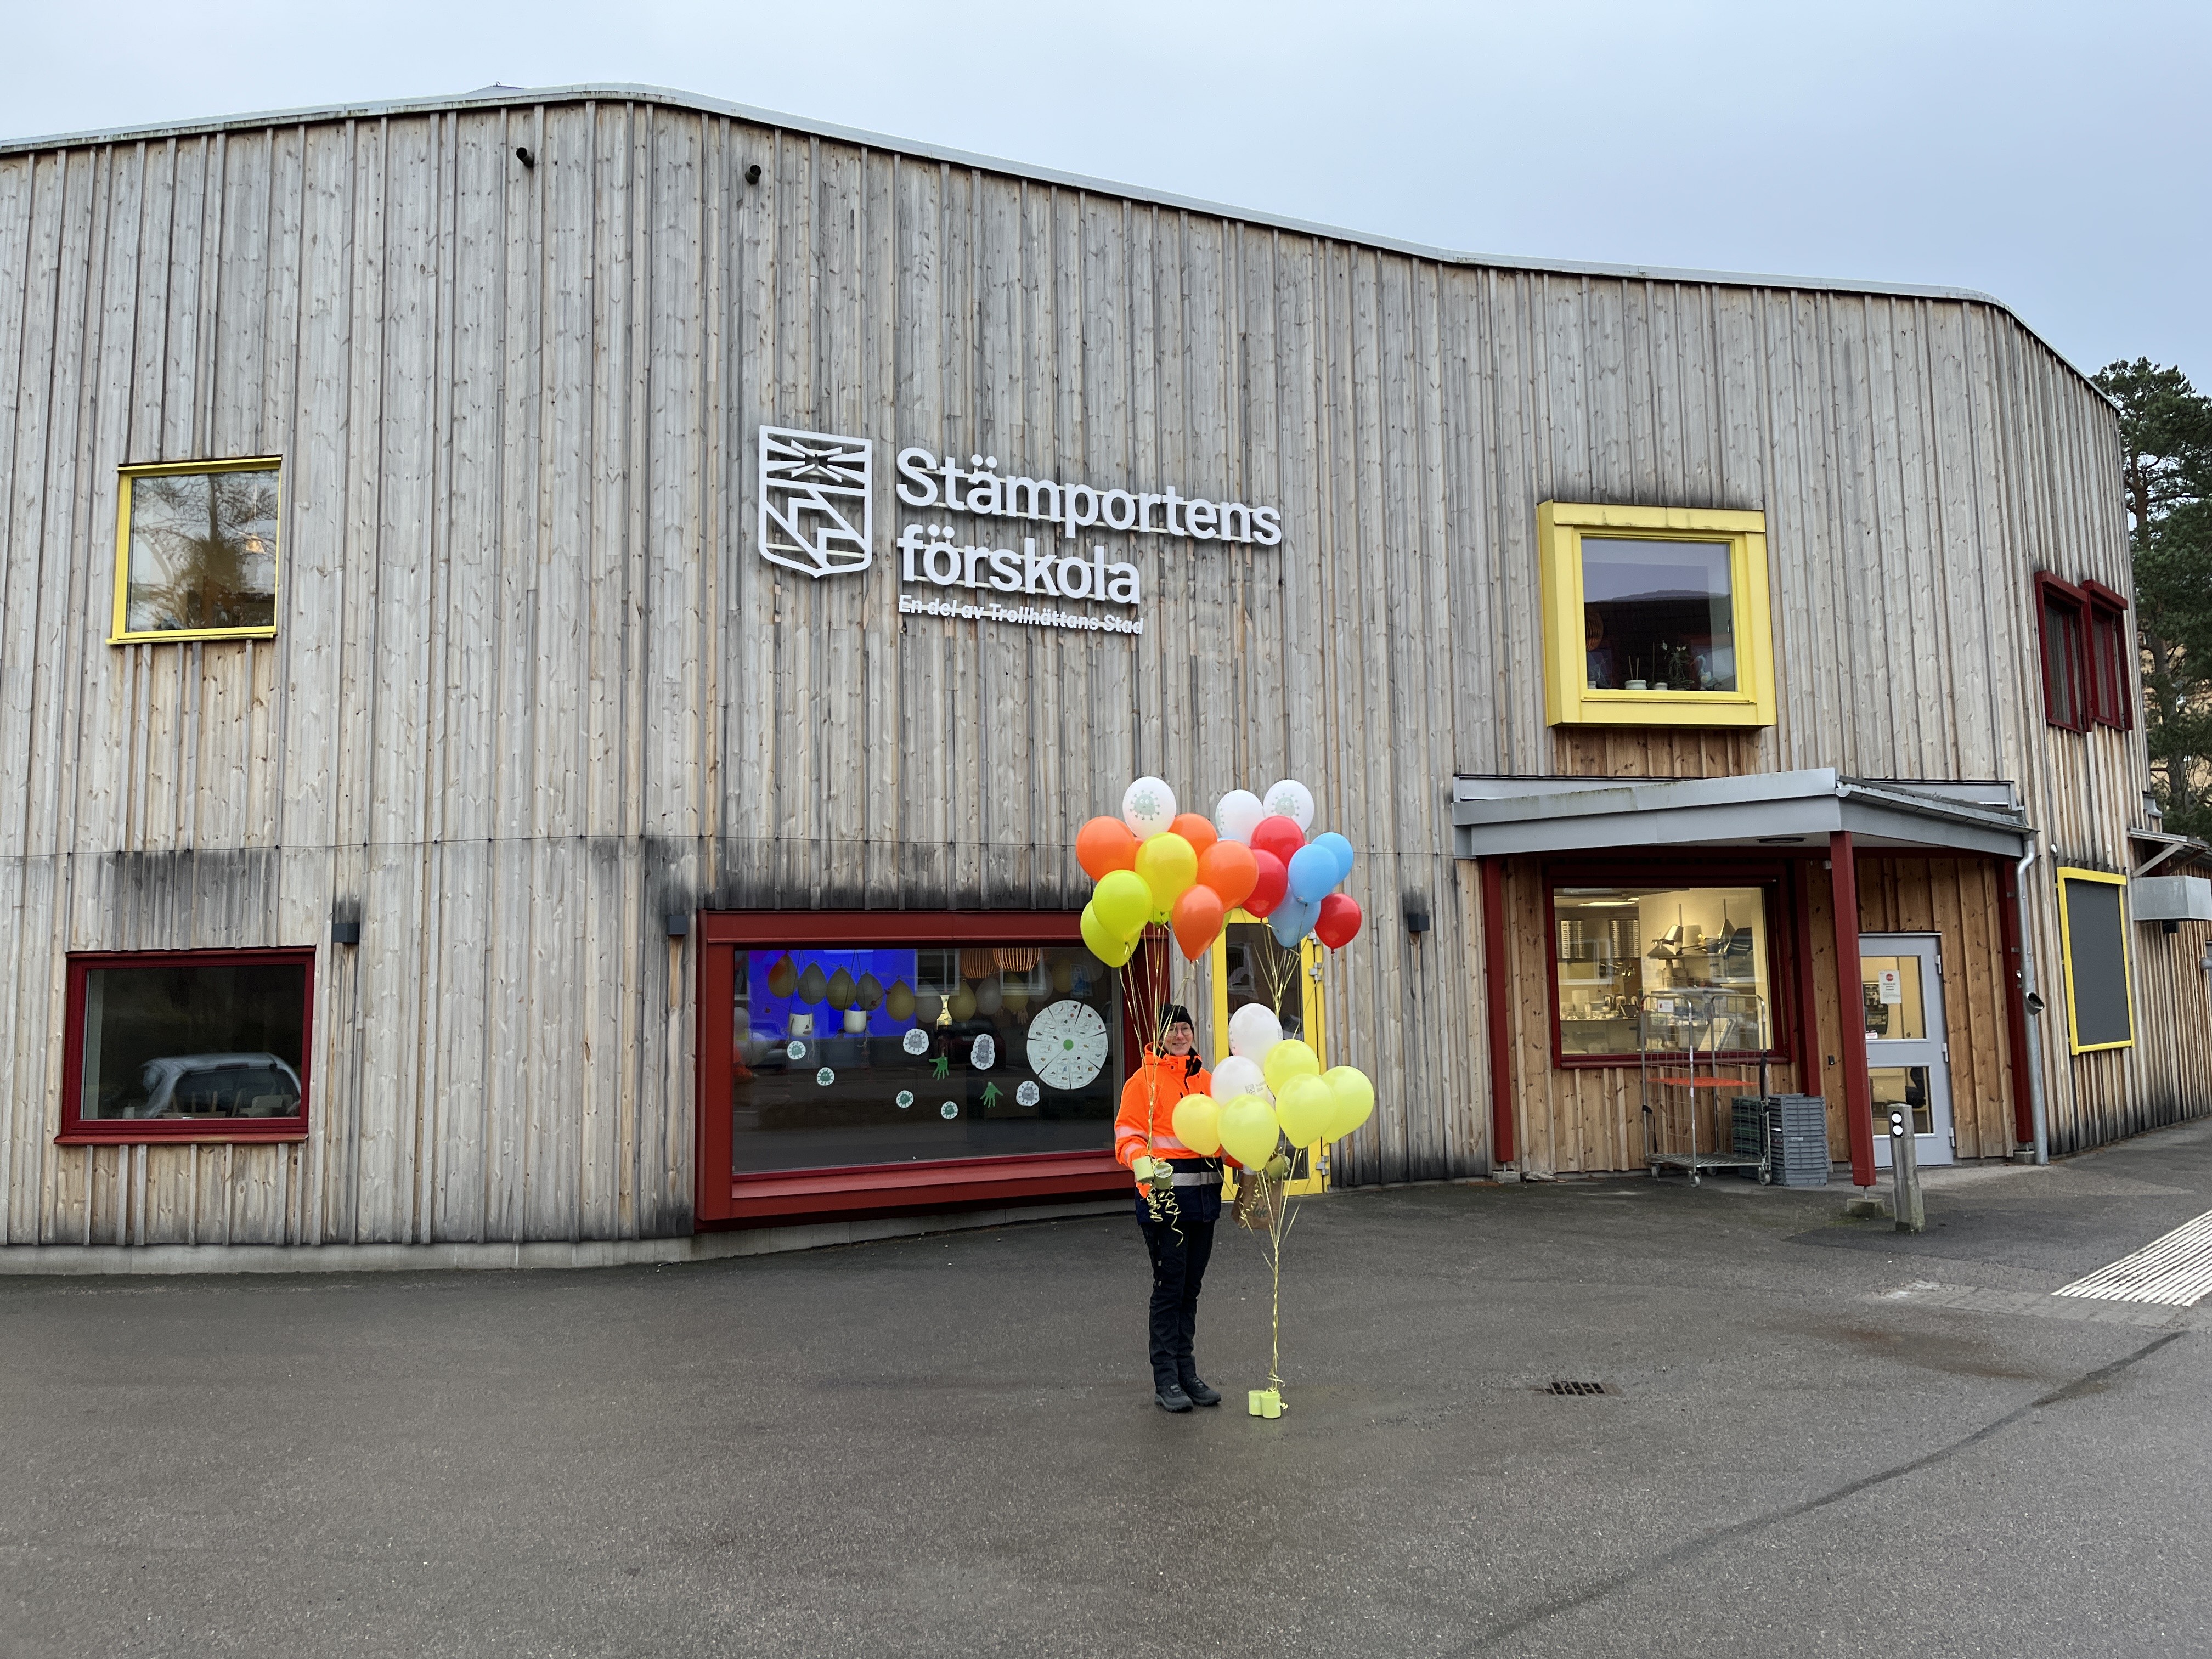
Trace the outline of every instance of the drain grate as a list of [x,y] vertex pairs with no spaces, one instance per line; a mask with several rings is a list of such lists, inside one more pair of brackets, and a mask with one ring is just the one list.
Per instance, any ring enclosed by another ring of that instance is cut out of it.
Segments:
[[1608,1391],[1601,1382],[1589,1381],[1555,1380],[1548,1384],[1542,1391],[1553,1395],[1573,1396],[1605,1395]]

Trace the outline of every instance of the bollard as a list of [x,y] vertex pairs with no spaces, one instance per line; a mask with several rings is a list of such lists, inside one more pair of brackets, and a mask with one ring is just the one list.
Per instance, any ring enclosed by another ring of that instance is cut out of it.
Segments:
[[1924,1231],[1924,1210],[1917,1165],[1917,1146],[1905,1111],[1893,1111],[1890,1119],[1894,1186],[1893,1213],[1896,1231],[1917,1233]]

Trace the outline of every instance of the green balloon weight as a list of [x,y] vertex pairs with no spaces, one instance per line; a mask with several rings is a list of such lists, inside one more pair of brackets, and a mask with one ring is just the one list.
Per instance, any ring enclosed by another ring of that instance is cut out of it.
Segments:
[[1133,870],[1112,871],[1098,882],[1091,902],[1103,926],[1116,939],[1132,939],[1140,934],[1154,908],[1152,890]]

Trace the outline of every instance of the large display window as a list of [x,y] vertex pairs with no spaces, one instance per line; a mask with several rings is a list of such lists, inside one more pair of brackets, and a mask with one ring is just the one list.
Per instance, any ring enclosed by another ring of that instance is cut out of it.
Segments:
[[[1723,872],[1654,871],[1559,870],[1547,878],[1556,1054],[1562,1063],[1635,1063],[1640,1050],[1674,1051],[1692,1045],[1671,1016],[1695,1009],[1700,1017],[1725,1019],[1724,1030],[1694,1033],[1694,1046],[1744,1056],[1781,1055],[1781,963],[1772,917],[1781,911],[1779,875],[1755,879]],[[1672,1005],[1664,994],[1676,990],[1737,992],[1741,996]]]
[[701,919],[701,1215],[708,1220],[899,1207],[1127,1186],[1127,1176],[1111,1159],[1111,1130],[1127,1046],[1118,977],[1084,947],[1074,915],[866,913],[713,914]]

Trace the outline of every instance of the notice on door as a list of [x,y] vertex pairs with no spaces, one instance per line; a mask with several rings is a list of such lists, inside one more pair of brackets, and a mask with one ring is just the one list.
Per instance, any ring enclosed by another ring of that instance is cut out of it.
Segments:
[[1882,969],[1878,972],[1878,1000],[1881,1006],[1901,1006],[1903,1000],[1900,969]]

